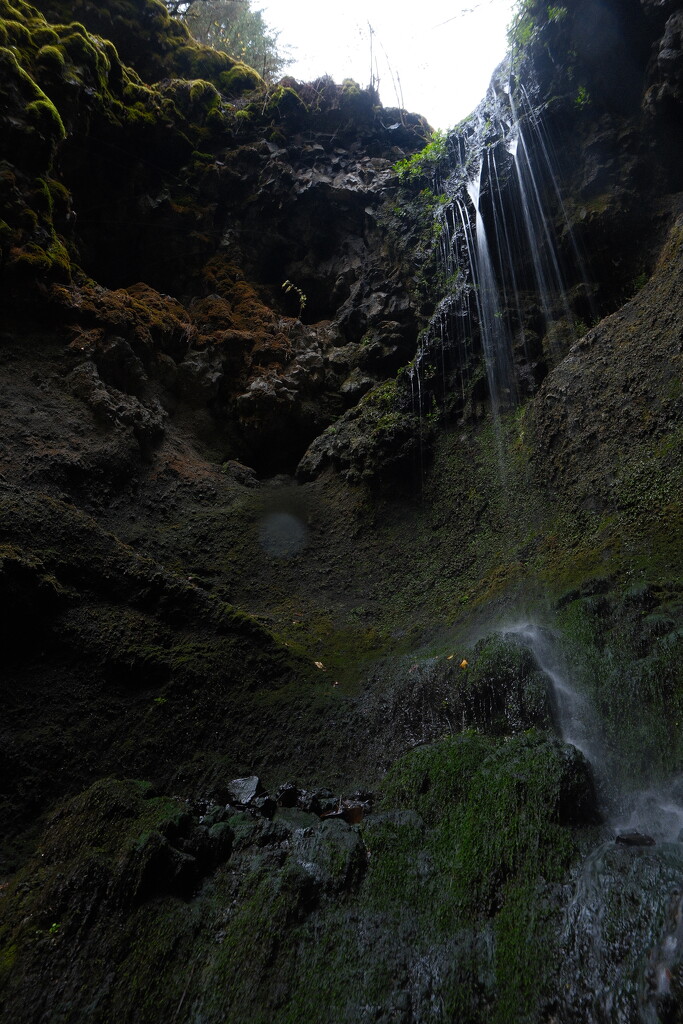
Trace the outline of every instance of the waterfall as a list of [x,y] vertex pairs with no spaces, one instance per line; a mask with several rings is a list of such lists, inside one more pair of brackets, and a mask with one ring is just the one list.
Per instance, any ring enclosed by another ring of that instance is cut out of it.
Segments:
[[568,298],[570,291],[582,314],[587,314],[589,290],[584,263],[570,226],[560,189],[554,148],[545,128],[541,111],[535,107],[528,91],[513,84],[509,67],[505,67],[470,121],[449,133],[446,156],[433,170],[432,191],[446,197],[436,214],[439,232],[438,256],[443,292],[421,344],[415,363],[428,359],[438,365],[448,395],[459,395],[462,408],[473,381],[478,358],[484,370],[492,419],[497,430],[502,415],[534,391],[548,367],[559,361],[576,338],[578,317]]
[[515,382],[511,348],[503,319],[503,309],[489,246],[487,231],[480,206],[481,182],[484,164],[482,159],[478,174],[467,182],[467,188],[475,213],[475,228],[474,243],[468,238],[469,254],[471,262],[475,297],[494,422],[499,419],[501,407],[512,404],[515,388]]
[[603,801],[606,823],[618,834],[642,831],[657,841],[669,842],[678,840],[683,834],[683,776],[639,790],[625,790],[617,783],[618,773],[614,752],[610,755],[604,750],[598,717],[588,698],[575,685],[558,637],[550,630],[533,623],[526,622],[502,627],[501,635],[517,637],[530,651],[538,667],[546,676],[550,684],[555,725],[562,739],[580,750],[592,765]]
[[575,877],[573,890],[564,911],[561,944],[565,960],[560,970],[562,1011],[558,1019],[569,1022],[602,1021],[623,1024],[651,1024],[679,1020],[677,986],[683,967],[683,776],[637,792],[619,793],[610,783],[612,768],[601,747],[596,713],[585,696],[574,686],[555,634],[531,622],[502,627],[502,636],[514,636],[528,647],[541,671],[546,675],[552,690],[555,724],[564,741],[577,747],[592,764],[603,799],[606,825],[612,834],[588,852]]
[[588,700],[571,684],[568,671],[556,640],[549,631],[530,623],[505,627],[503,635],[516,635],[530,650],[539,668],[546,676],[551,684],[553,711],[556,726],[561,738],[581,751],[596,771],[603,761],[599,751],[599,741],[590,726],[594,718]]

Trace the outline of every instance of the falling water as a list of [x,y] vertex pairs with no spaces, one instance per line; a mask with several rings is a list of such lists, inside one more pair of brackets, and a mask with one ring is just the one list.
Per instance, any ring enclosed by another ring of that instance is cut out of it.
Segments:
[[[492,90],[470,121],[449,135],[447,156],[434,170],[432,189],[447,198],[436,214],[439,231],[438,254],[444,290],[418,352],[417,364],[428,358],[441,364],[441,377],[451,399],[459,391],[463,407],[480,357],[485,370],[491,414],[499,437],[501,416],[536,388],[544,363],[558,361],[575,338],[575,316],[568,302],[567,279],[582,285],[573,294],[584,303],[589,293],[584,266],[569,221],[560,190],[553,147],[540,115],[527,91],[517,91],[517,100],[509,79]],[[564,258],[553,225],[557,219],[564,242]]]
[[550,632],[534,624],[528,623],[505,627],[504,634],[517,636],[530,650],[539,668],[550,681],[555,724],[563,740],[581,751],[595,769],[604,761],[599,755],[599,742],[590,725],[594,720],[588,700],[571,685],[567,668],[556,640]]
[[475,213],[475,234],[476,246],[472,246],[470,253],[481,339],[487,373],[494,422],[498,420],[502,406],[511,404],[516,390],[511,348],[503,320],[504,316],[485,225],[480,206],[481,182],[484,164],[482,160],[477,177],[468,181],[467,188]]
[[680,1020],[676,1008],[680,1003],[683,971],[683,775],[664,785],[630,793],[609,793],[610,766],[602,751],[596,719],[589,701],[574,687],[556,637],[549,630],[527,623],[504,627],[502,634],[515,636],[527,646],[551,684],[556,725],[563,739],[580,749],[594,767],[604,799],[606,824],[614,833],[587,854],[576,877],[573,891],[565,909],[561,943],[565,960],[560,968],[562,1013],[556,1019],[575,1024],[590,1020],[618,1024],[652,1024]]

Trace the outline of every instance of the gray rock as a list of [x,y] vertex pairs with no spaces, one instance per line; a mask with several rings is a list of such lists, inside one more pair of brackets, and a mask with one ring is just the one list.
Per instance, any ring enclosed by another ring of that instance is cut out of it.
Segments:
[[251,806],[258,810],[265,818],[272,819],[277,808],[275,801],[271,797],[267,796],[258,796],[251,802]]
[[227,797],[230,803],[245,806],[249,804],[258,797],[265,795],[265,790],[258,776],[252,776],[235,779],[228,783],[226,789]]
[[654,838],[636,831],[621,833],[616,836],[615,843],[630,846],[639,846],[643,847],[656,845]]
[[210,361],[211,357],[210,353],[201,353],[182,362],[177,369],[177,388],[182,397],[193,404],[202,405],[212,401],[217,395],[224,376],[221,368]]

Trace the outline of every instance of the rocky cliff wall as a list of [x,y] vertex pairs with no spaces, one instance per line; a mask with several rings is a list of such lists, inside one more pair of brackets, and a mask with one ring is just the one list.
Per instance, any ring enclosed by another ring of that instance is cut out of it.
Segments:
[[[4,882],[0,953],[1,1012],[11,1021],[448,1021],[634,1020],[643,1007],[664,1022],[680,1011],[680,962],[666,952],[675,933],[679,854],[616,848],[606,816],[614,795],[575,749],[560,742],[549,677],[518,638],[490,635],[512,618],[561,628],[565,662],[592,707],[615,787],[651,786],[681,771],[681,403],[680,10],[676,2],[522,4],[505,81],[526,89],[554,151],[556,178],[542,183],[567,280],[567,322],[551,338],[529,286],[518,318],[528,343],[514,351],[524,382],[518,401],[494,420],[476,317],[465,350],[436,329],[447,283],[440,262],[445,184],[462,139],[500,151],[489,114],[504,83],[500,72],[483,112],[419,157],[429,131],[421,117],[385,108],[353,83],[285,81],[268,91],[249,68],[197,46],[154,0],[2,6],[1,254],[0,567],[4,662],[2,742]],[[584,852],[606,842],[601,867],[607,910],[582,867]],[[577,891],[605,930],[589,935],[577,917]]]

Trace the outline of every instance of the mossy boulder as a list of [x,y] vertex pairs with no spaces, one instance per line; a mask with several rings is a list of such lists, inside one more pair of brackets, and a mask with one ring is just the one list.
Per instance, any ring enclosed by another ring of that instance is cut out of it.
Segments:
[[236,62],[229,70],[221,71],[218,78],[218,84],[221,91],[227,96],[233,97],[248,92],[265,89],[265,83],[257,72],[244,63]]
[[261,112],[262,117],[274,119],[276,122],[283,121],[293,126],[303,123],[309,109],[294,88],[281,85],[272,91],[265,106]]
[[477,642],[464,667],[455,666],[452,670],[454,677],[453,713],[455,721],[465,720],[469,725],[494,734],[510,734],[534,727],[549,728],[552,723],[550,681],[538,668],[529,649],[514,638],[495,636]]
[[331,464],[348,482],[400,486],[401,481],[409,490],[429,460],[435,420],[422,415],[412,402],[404,374],[400,379],[389,380],[369,391],[359,402],[319,436],[308,449],[297,468],[297,477],[303,481],[313,479]]
[[212,84],[203,80],[182,80],[176,79],[164,84],[164,93],[170,97],[178,109],[194,124],[200,124],[204,122],[208,114],[220,106],[221,100],[220,94]]
[[105,5],[96,5],[84,0],[66,4],[60,0],[39,0],[37,6],[52,23],[68,22],[75,18],[82,22],[89,32],[106,40],[115,47],[123,62],[134,69],[148,85],[169,78],[202,79],[233,95],[263,87],[263,81],[257,73],[232,57],[202,44],[193,39],[185,25],[170,16],[166,7],[160,0],[113,0]]

